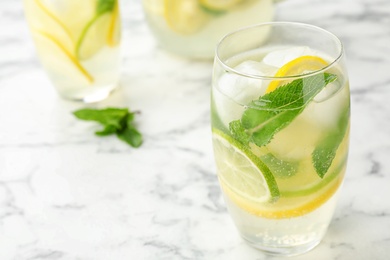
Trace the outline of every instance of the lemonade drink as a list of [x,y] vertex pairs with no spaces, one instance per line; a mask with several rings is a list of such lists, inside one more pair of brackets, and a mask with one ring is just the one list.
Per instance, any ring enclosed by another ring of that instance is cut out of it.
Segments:
[[187,57],[202,59],[211,59],[214,54],[216,44],[225,34],[231,31],[247,25],[271,21],[273,17],[273,0],[175,0],[143,0],[143,4],[147,20],[152,31],[162,47],[174,53]]
[[[337,198],[337,193],[344,177],[348,152],[350,103],[348,81],[342,56],[341,43],[332,52],[332,47],[327,47],[326,42],[338,44],[337,38],[314,27],[284,23],[273,23],[250,28],[228,35],[219,45],[215,62],[212,92],[212,126],[214,151],[219,180],[228,209],[242,237],[250,244],[271,254],[295,255],[309,250],[319,243],[326,231],[333,214]],[[305,45],[292,37],[295,31],[284,28],[296,26],[301,36],[306,34],[317,38],[313,42],[308,40]],[[249,44],[235,46],[235,37]],[[251,44],[248,36],[256,34],[256,44]],[[320,37],[325,38],[322,44],[315,44],[320,42]]]
[[41,62],[60,95],[66,98],[88,102],[98,101],[105,98],[116,87],[119,77],[120,55],[119,51],[120,37],[120,22],[118,0],[24,0],[25,13],[32,33]]

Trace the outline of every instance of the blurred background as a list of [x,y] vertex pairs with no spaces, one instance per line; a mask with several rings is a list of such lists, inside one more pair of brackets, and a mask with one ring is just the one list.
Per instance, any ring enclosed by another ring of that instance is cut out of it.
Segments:
[[[168,52],[156,40],[148,26],[140,0],[122,0],[120,4],[122,17],[121,74],[119,87],[107,100],[87,106],[99,108],[110,106],[125,107],[142,111],[136,122],[144,136],[144,145],[137,151],[113,138],[97,138],[92,134],[97,126],[75,120],[70,112],[88,105],[60,98],[40,65],[24,14],[22,1],[2,0],[0,6],[0,186],[0,260],[44,259],[89,260],[95,259],[271,259],[247,246],[238,236],[225,208],[216,178],[210,139],[209,94],[211,85],[212,61],[188,59]],[[274,20],[303,22],[319,26],[337,35],[345,46],[351,89],[352,117],[350,153],[346,178],[333,221],[323,242],[310,253],[293,259],[341,259],[346,260],[387,259],[390,252],[390,204],[387,199],[390,195],[390,166],[388,158],[390,154],[390,109],[388,105],[390,98],[390,2],[385,0],[285,0],[274,5]]]

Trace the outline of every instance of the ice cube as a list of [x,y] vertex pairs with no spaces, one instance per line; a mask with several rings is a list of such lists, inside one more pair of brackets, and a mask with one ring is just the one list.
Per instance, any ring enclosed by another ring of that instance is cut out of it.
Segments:
[[[214,101],[221,120],[226,126],[232,121],[240,118],[244,110],[243,106],[246,105],[253,100],[257,99],[265,93],[268,83],[264,84],[262,79],[247,77],[231,73],[223,74],[217,82],[216,90],[213,91]],[[242,73],[259,76],[272,75],[277,69],[260,62],[248,60],[243,62],[234,68],[236,70]]]
[[318,125],[323,129],[332,129],[337,127],[338,121],[340,114],[345,108],[347,104],[345,102],[349,100],[348,95],[348,85],[341,86],[339,82],[335,81],[324,88],[315,98],[305,110],[302,115],[305,119]]
[[240,119],[242,114],[244,111],[244,107],[238,104],[230,98],[215,88],[213,88],[212,93],[213,100],[214,104],[214,108],[220,120],[227,129],[229,128],[229,123],[235,120],[236,120]]
[[263,59],[263,61],[266,65],[275,67],[279,68],[286,64],[287,63],[299,57],[308,55],[317,56],[318,56],[317,52],[313,50],[306,46],[301,46],[303,47],[294,47],[273,51],[267,54]]
[[[229,73],[227,73],[220,78],[218,85],[218,89],[224,94],[232,99],[238,103],[242,105],[246,105],[251,101],[258,98],[265,93],[266,87],[262,79],[247,77],[240,75]],[[249,60],[250,61],[245,61],[238,65],[234,69],[242,73],[252,75],[261,76],[272,75],[277,70],[274,67],[268,66],[263,63],[258,62]]]
[[283,160],[290,161],[301,161],[305,159],[310,157],[315,145],[318,141],[321,136],[321,131],[317,125],[300,117],[296,117],[289,125],[278,132],[267,146],[267,147],[272,154]]

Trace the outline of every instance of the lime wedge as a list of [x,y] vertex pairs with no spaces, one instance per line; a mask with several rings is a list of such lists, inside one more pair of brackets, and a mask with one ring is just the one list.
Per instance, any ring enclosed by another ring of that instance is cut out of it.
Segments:
[[78,41],[76,47],[76,55],[80,60],[84,60],[88,59],[94,55],[102,48],[103,48],[107,41],[107,36],[110,29],[111,19],[112,13],[104,13],[104,14],[97,16],[90,20],[84,28]]
[[235,193],[244,199],[256,203],[275,201],[279,196],[279,190],[274,177],[267,166],[245,146],[226,134],[213,128],[213,144],[216,163],[217,164],[218,174],[222,186],[226,186]]

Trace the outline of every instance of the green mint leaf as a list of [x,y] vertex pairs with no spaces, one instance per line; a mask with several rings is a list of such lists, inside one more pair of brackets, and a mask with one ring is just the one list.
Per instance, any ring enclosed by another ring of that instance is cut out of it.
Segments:
[[[114,8],[117,1],[118,0],[97,0],[96,12],[98,16],[99,15],[100,15],[107,12],[111,12]],[[86,1],[84,0],[79,0],[82,1]]]
[[240,121],[241,120],[236,120],[229,123],[229,128],[232,135],[234,139],[238,140],[241,143],[245,145],[248,145],[249,143],[249,135],[245,132],[245,128],[242,125]]
[[[124,118],[126,118],[127,114],[129,113],[127,108],[108,108],[100,110],[96,109],[91,109],[87,108],[85,109],[81,109],[74,112],[72,113],[79,119],[89,121],[94,121],[98,122],[107,128],[109,126],[109,128],[115,128],[116,130],[120,130],[124,128],[122,122]],[[106,130],[101,131],[104,132],[108,131],[108,129],[105,131]]]
[[81,109],[72,113],[79,119],[89,121],[95,121],[99,123],[105,127],[102,130],[95,132],[96,135],[101,136],[105,136],[113,134],[116,134],[118,138],[124,141],[133,147],[138,147],[142,144],[143,140],[141,133],[138,132],[133,123],[135,117],[135,113],[129,112],[128,108],[108,108],[99,110],[95,109]]
[[118,138],[124,141],[133,147],[137,148],[138,147],[142,144],[143,140],[142,136],[134,127],[130,126],[127,127],[127,128],[122,131],[118,132],[117,133]]
[[316,171],[320,178],[324,177],[331,165],[336,154],[337,150],[345,135],[347,131],[349,122],[349,110],[350,112],[349,105],[344,108],[341,114],[340,118],[339,118],[337,127],[318,144],[314,150],[312,154],[312,159],[313,165]]
[[95,134],[99,136],[105,136],[113,134],[117,132],[117,128],[115,126],[111,125],[106,125],[104,129],[100,131],[96,131]]
[[257,100],[252,101],[248,106],[241,119],[241,123],[245,130],[250,136],[250,141],[254,142],[256,145],[261,146],[268,144],[272,139],[275,134],[290,124],[304,109],[309,102],[328,84],[336,80],[337,76],[332,74],[324,73],[298,79],[278,88],[271,92],[261,97]]
[[268,167],[271,171],[275,177],[282,178],[287,178],[293,176],[297,173],[299,164],[296,162],[291,162],[282,160],[276,157],[273,154],[269,153],[267,154],[260,157],[260,158]]

